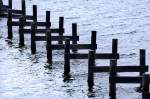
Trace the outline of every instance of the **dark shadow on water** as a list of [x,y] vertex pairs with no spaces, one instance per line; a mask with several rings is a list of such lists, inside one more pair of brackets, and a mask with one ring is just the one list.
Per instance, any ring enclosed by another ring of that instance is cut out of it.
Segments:
[[53,70],[52,64],[47,63],[44,67],[47,69],[51,70],[52,68]]
[[13,47],[13,43],[11,39],[7,39],[4,41],[6,41],[8,46],[11,47]]

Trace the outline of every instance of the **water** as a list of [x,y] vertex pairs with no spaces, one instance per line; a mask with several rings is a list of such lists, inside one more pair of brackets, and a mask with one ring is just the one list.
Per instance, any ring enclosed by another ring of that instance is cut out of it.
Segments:
[[[7,19],[1,19],[0,22],[0,77],[0,95],[1,99],[67,99],[90,99],[108,99],[108,76],[110,76],[106,73],[102,73],[96,74],[95,79],[94,93],[89,93],[87,86],[87,60],[71,60],[71,74],[72,76],[70,82],[64,82],[63,75],[63,51],[53,51],[54,57],[54,62],[53,66],[49,66],[46,62],[46,53],[45,42],[37,42],[37,55],[33,57],[30,53],[30,35],[26,35],[25,38],[26,44],[25,48],[21,49],[18,48],[18,28],[13,28],[14,36],[13,43],[9,44],[5,41],[7,36]],[[128,65],[139,64],[139,49],[146,49],[147,60],[147,64],[150,65],[150,63],[148,60],[150,57],[150,47],[148,46],[150,42],[150,36],[149,32],[150,26],[149,19],[150,21],[150,9],[149,0],[26,0],[27,6],[27,13],[32,15],[32,5],[37,3],[38,7],[38,20],[40,21],[45,20],[45,11],[50,9],[51,13],[52,27],[58,27],[58,22],[59,16],[65,16],[65,34],[70,36],[71,32],[71,23],[78,23],[78,33],[80,36],[80,43],[90,43],[90,32],[93,30],[97,30],[98,33],[97,38],[98,48],[97,52],[111,52],[111,44],[112,38],[119,38],[119,53],[121,54],[121,58],[118,62],[119,65]],[[125,84],[118,84],[117,87],[117,95],[118,99],[141,99],[141,95],[134,90],[139,85]],[[98,60],[96,65],[108,65],[110,61],[102,61]],[[21,0],[14,0],[12,4],[18,4],[13,7],[19,9]],[[8,0],[3,0],[6,5]]]

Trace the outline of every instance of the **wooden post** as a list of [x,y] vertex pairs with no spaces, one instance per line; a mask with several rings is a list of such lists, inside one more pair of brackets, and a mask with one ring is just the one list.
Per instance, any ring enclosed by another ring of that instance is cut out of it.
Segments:
[[[142,66],[146,66],[146,56],[145,55],[146,51],[144,49],[140,49],[140,64],[139,62],[140,66],[144,67]],[[144,76],[143,75],[145,72],[142,70],[141,69],[140,76]],[[142,87],[142,81],[140,84],[140,90]]]
[[12,24],[10,24],[12,21],[12,10],[9,9],[8,12],[8,24],[7,22],[8,30],[8,37],[6,38],[11,39],[13,38],[12,28]]
[[69,76],[70,70],[70,39],[67,38],[65,42],[65,48],[64,61],[65,59],[64,68],[64,76],[67,76],[65,77]]
[[52,54],[51,41],[51,30],[49,28],[46,33],[46,38],[47,42],[46,46],[47,52],[47,56],[48,64],[49,62],[52,66]]
[[22,0],[22,14],[25,18],[26,12],[26,5],[25,0]]
[[4,1],[0,0],[0,16],[2,12],[3,2]]
[[46,29],[49,29],[51,25],[50,18],[50,11],[46,11]]
[[116,59],[116,57],[118,50],[118,39],[113,39],[112,42],[112,49],[113,59]]
[[35,36],[35,32],[36,26],[34,22],[31,27],[31,53],[34,54],[36,53],[36,45]]
[[116,69],[117,64],[117,60],[111,60],[110,63],[110,71],[109,84],[109,93],[110,99],[116,99],[116,85],[115,78],[113,78],[117,76]]
[[[62,30],[59,32],[59,36],[63,36],[64,31],[62,31],[64,29],[64,17],[59,17],[59,29]],[[63,44],[63,41],[58,41],[59,44]]]
[[95,50],[91,50],[89,51],[88,60],[88,82],[87,80],[88,84],[88,90],[91,91],[92,91],[94,83],[94,73],[93,69],[95,66]]
[[24,32],[23,34],[22,30],[24,27],[23,23],[24,25],[24,17],[22,17],[18,20],[20,21],[19,28],[19,46],[22,47],[24,46]]
[[95,31],[90,32],[92,33],[91,40],[91,50],[96,50],[97,46],[96,42],[96,38],[97,32]]
[[[74,23],[72,25],[72,36],[75,37],[77,36],[77,25],[78,24]],[[73,39],[72,42],[72,44],[77,44],[77,40],[75,39]],[[71,50],[75,53],[77,52],[77,49],[75,49]]]
[[150,98],[149,93],[149,87],[150,79],[150,75],[148,74],[144,74],[142,80],[142,90],[143,88],[142,93],[142,99],[149,99]]
[[33,5],[33,22],[37,22],[37,5]]
[[12,9],[12,0],[9,0],[8,3],[9,9]]

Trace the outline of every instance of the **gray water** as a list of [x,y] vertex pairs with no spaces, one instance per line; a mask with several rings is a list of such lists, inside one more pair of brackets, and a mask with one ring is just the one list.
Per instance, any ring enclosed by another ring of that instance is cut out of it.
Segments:
[[[53,51],[54,56],[53,58],[54,62],[52,66],[49,66],[46,62],[46,53],[45,42],[37,42],[37,52],[36,56],[31,55],[30,50],[30,35],[25,35],[25,41],[26,45],[23,49],[18,48],[18,29],[17,27],[13,29],[14,37],[11,44],[6,41],[7,35],[7,19],[1,19],[0,22],[0,88],[0,99],[78,99],[107,99],[109,98],[108,93],[109,93],[108,84],[108,73],[101,73],[95,74],[95,84],[93,93],[88,93],[87,80],[87,60],[71,60],[71,80],[67,82],[64,82],[63,73],[63,67],[64,63],[63,56],[63,51]],[[27,6],[27,13],[32,15],[32,5],[34,4],[38,5],[38,20],[41,21],[45,20],[45,11],[50,9],[51,15],[52,27],[58,27],[58,20],[61,15],[65,17],[65,35],[71,35],[71,23],[78,23],[78,33],[80,36],[80,43],[90,43],[90,34],[92,30],[96,30],[98,33],[97,38],[98,48],[97,52],[111,52],[111,43],[113,38],[119,38],[119,53],[121,54],[121,58],[118,62],[119,65],[130,65],[139,64],[139,49],[146,49],[147,60],[147,64],[150,65],[150,61],[148,60],[150,57],[150,46],[149,48],[150,40],[150,36],[149,32],[150,28],[150,4],[149,6],[150,0],[26,0]],[[128,84],[117,84],[117,99],[141,99],[141,94],[136,92],[135,89],[138,85]],[[13,8],[20,9],[20,0],[13,0]],[[110,65],[108,60],[105,61],[97,60],[97,65]],[[8,0],[3,0],[6,5]],[[131,75],[129,72],[124,75]]]

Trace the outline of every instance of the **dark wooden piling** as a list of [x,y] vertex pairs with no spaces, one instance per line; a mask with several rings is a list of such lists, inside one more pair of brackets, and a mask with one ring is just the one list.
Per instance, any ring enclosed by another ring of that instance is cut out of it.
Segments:
[[25,16],[26,14],[26,5],[25,0],[22,0],[22,15]]
[[117,60],[113,59],[115,60],[111,60],[110,63],[110,71],[109,84],[109,93],[110,99],[116,99],[116,86],[115,77],[117,76],[116,69],[117,64]]
[[36,53],[36,45],[35,36],[35,32],[36,26],[34,22],[31,27],[31,53],[34,54]]
[[65,42],[65,48],[64,61],[65,59],[64,66],[64,76],[69,76],[70,70],[70,39],[67,38]]
[[2,9],[3,7],[3,2],[4,1],[0,0],[0,17],[2,12],[3,13]]
[[52,54],[51,41],[51,30],[49,28],[46,33],[46,37],[47,45],[46,43],[47,55],[47,59],[48,63],[52,64]]
[[150,79],[150,75],[148,74],[144,74],[142,80],[142,99],[150,99],[149,87]]
[[12,9],[12,0],[9,0],[8,3],[9,10],[10,9]]
[[[145,53],[146,53],[145,49],[140,49],[140,63],[139,64],[141,68],[146,66],[146,58]],[[140,76],[144,76],[142,75],[146,72],[143,70],[140,71]],[[142,86],[142,82],[140,85],[140,90]]]
[[[59,36],[63,36],[64,30],[63,31],[64,27],[64,17],[60,17],[59,20],[59,29],[62,31],[59,32]],[[58,41],[59,44],[63,44],[63,41]]]
[[92,31],[91,40],[91,50],[96,50],[97,49],[97,45],[96,41],[97,33],[96,31]]
[[50,16],[50,11],[46,11],[46,29],[49,29],[51,27]]
[[33,5],[33,22],[37,22],[37,5]]
[[112,42],[112,52],[114,59],[116,57],[118,50],[118,39],[113,39]]
[[22,17],[18,20],[20,21],[19,28],[19,46],[22,47],[24,46],[24,33],[20,30],[24,28],[24,24],[23,26],[25,19],[26,18]]
[[[72,36],[75,37],[77,36],[77,25],[78,24],[74,23],[72,25]],[[72,42],[72,44],[77,44],[77,40],[75,39],[73,39]],[[74,49],[71,51],[76,52],[77,52],[77,49]]]
[[88,85],[88,90],[91,91],[92,91],[94,84],[94,74],[93,67],[95,67],[95,50],[91,50],[89,51],[88,60],[88,81],[87,79]]
[[10,8],[8,11],[8,23],[7,23],[8,29],[8,37],[6,38],[11,39],[13,38],[12,28],[11,24],[8,24],[11,23],[12,21],[12,10]]

